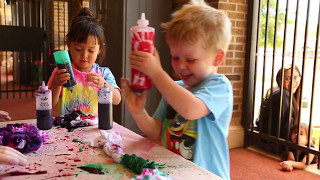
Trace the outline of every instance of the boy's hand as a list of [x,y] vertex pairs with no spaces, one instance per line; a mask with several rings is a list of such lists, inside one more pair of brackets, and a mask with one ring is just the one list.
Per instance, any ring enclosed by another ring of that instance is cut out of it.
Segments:
[[2,163],[6,164],[17,165],[27,165],[27,157],[18,151],[10,147],[6,146],[4,146],[0,145],[0,164]]
[[68,70],[64,69],[58,69],[54,75],[52,83],[55,86],[64,86],[62,85],[68,82],[66,81],[70,79],[70,74],[68,73],[64,73]]
[[103,87],[105,82],[106,82],[104,78],[97,73],[96,73],[90,72],[92,73],[87,74],[85,78],[86,78],[85,80],[89,82],[90,86],[95,86],[93,87],[101,88]]
[[129,85],[129,81],[127,79],[121,78],[121,94],[122,98],[126,105],[128,109],[131,113],[133,115],[137,115],[143,111],[146,101],[146,90],[144,90],[139,96],[137,93],[133,92]]
[[160,61],[159,55],[157,50],[155,48],[154,50],[154,55],[151,54],[146,52],[140,51],[132,51],[130,55],[130,60],[131,68],[133,68],[137,70],[142,72],[148,76],[152,79],[154,78],[152,77],[158,73],[162,68]]

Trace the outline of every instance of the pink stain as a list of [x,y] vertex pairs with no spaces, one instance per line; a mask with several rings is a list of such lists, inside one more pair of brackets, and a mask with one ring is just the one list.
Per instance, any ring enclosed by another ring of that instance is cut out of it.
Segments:
[[148,144],[143,147],[143,150],[147,152],[148,152],[152,150],[155,145],[154,143],[150,143]]

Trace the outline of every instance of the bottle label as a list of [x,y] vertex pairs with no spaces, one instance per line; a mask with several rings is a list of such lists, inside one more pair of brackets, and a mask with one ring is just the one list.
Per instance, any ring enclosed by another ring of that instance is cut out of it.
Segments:
[[36,92],[36,110],[51,110],[52,108],[52,97],[51,93],[47,92]]
[[98,94],[98,103],[103,104],[112,104],[112,91],[105,92],[103,91],[99,91]]
[[[136,50],[151,53],[153,52],[154,40],[154,29],[150,27],[142,28],[137,27],[133,27],[132,29],[131,27],[131,50]],[[146,89],[150,89],[152,86],[152,82],[150,78],[148,76],[141,72],[137,70],[133,69],[131,69],[131,87],[135,89],[139,89],[141,90]]]

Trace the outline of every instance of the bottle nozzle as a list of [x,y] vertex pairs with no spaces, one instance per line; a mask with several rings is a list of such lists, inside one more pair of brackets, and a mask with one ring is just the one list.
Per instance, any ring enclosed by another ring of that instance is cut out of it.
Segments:
[[38,87],[43,90],[48,90],[48,86],[45,85],[45,81],[42,81],[42,86]]
[[149,25],[149,21],[145,19],[145,13],[142,13],[141,16],[140,20],[139,18],[137,22],[139,26],[148,26]]
[[142,12],[141,17],[140,19],[145,20],[145,13],[143,13]]

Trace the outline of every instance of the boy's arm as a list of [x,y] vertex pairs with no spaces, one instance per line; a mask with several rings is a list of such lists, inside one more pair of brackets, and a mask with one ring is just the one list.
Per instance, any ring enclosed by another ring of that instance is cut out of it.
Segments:
[[132,115],[136,122],[140,130],[149,138],[153,140],[157,140],[160,139],[161,135],[162,122],[157,120],[153,118],[147,113],[145,109],[143,109],[143,111],[138,114],[132,114]]
[[190,120],[194,120],[202,117],[210,113],[210,111],[204,102],[200,99],[195,96],[191,92],[177,84],[163,69],[161,65],[159,55],[155,49],[155,56],[149,53],[138,51],[133,51],[130,56],[131,66],[132,67],[144,73],[149,76],[152,80],[154,84],[160,92],[161,94],[172,107],[179,114],[185,118]]
[[121,92],[122,98],[127,108],[130,112],[136,123],[142,132],[149,138],[153,140],[157,140],[160,138],[162,125],[160,121],[156,120],[150,116],[144,108],[146,100],[146,91],[144,91],[139,95],[133,92],[129,86],[129,83],[127,79],[126,79],[121,78]]

